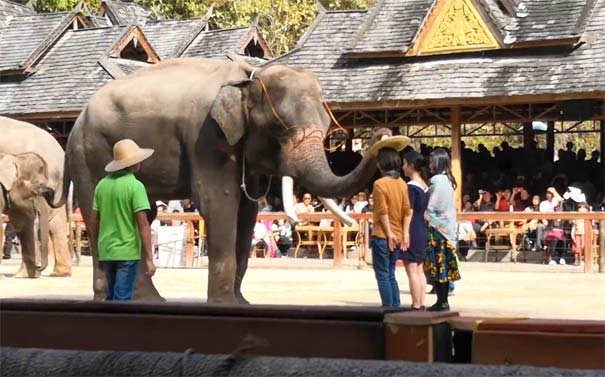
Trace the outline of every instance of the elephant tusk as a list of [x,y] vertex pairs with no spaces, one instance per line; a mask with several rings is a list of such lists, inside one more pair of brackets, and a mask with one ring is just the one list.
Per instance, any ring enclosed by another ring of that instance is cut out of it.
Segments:
[[299,221],[294,205],[293,180],[290,176],[283,176],[282,181],[282,198],[284,209],[289,221],[292,225],[296,225]]
[[355,220],[349,216],[331,199],[320,197],[318,198],[324,206],[326,208],[329,210],[343,222],[346,227],[351,227],[357,224]]

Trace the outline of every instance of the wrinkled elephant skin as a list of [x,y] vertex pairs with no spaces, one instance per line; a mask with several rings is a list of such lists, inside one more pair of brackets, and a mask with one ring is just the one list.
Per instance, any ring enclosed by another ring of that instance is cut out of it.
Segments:
[[[244,196],[240,187],[244,160],[246,189],[253,198],[261,195],[266,187],[259,187],[259,177],[271,175],[278,177],[289,176],[319,196],[332,197],[349,194],[364,186],[375,171],[375,161],[365,157],[352,172],[341,178],[333,174],[327,162],[323,144],[331,119],[323,104],[321,87],[313,73],[307,70],[280,65],[270,65],[256,70],[244,62],[195,58],[164,61],[109,83],[95,94],[77,120],[68,141],[66,156],[69,176],[73,178],[75,194],[86,222],[89,222],[95,185],[105,175],[104,167],[112,158],[112,145],[120,139],[130,138],[142,147],[155,149],[155,155],[143,162],[137,176],[146,186],[152,204],[159,199],[194,199],[206,221],[209,270],[207,294],[209,302],[247,302],[242,295],[241,286],[248,262],[248,256],[258,205]],[[139,279],[135,298],[147,300],[160,299],[150,279]],[[104,296],[104,275],[97,261],[97,251],[93,244],[95,298],[100,299]],[[254,79],[249,79],[254,69]]]

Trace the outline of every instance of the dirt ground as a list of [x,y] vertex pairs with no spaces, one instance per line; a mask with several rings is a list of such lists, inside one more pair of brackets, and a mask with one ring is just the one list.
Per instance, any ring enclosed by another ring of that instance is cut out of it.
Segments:
[[[455,294],[450,300],[452,308],[464,315],[504,317],[561,318],[570,319],[605,319],[605,274],[584,274],[579,267],[500,263],[478,263],[468,262],[462,264],[462,280],[457,283]],[[371,267],[358,269],[355,261],[347,261],[347,265],[339,269],[333,269],[331,260],[281,258],[283,259],[252,259],[243,286],[245,296],[250,302],[258,304],[337,305],[377,306],[380,302],[374,277]],[[39,279],[19,279],[10,277],[18,268],[19,259],[11,259],[0,264],[0,273],[5,275],[0,281],[0,298],[71,299],[85,300],[92,298],[92,271],[90,258],[85,256],[82,265],[75,267],[71,278],[53,278],[45,276]],[[161,294],[170,302],[206,302],[207,268],[195,269],[158,269],[154,281]],[[398,269],[397,276],[399,281],[403,305],[410,306],[408,283],[403,269]],[[433,304],[435,296],[427,295],[427,304]],[[42,275],[50,274],[49,270]]]

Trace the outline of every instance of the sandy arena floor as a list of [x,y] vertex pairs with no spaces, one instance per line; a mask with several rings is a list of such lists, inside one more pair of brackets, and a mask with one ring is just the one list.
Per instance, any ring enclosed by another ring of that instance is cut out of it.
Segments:
[[[466,263],[462,264],[462,280],[458,282],[455,294],[450,301],[452,308],[464,315],[580,319],[605,319],[605,274],[582,274],[579,267],[500,263]],[[244,293],[250,302],[260,304],[334,305],[363,305],[376,306],[380,303],[372,268],[357,269],[354,261],[347,261],[349,265],[339,269],[332,269],[332,260],[298,259],[284,258],[271,260],[253,259],[244,282]],[[0,273],[7,275],[0,279],[0,298],[73,299],[92,299],[92,273],[90,257],[84,257],[81,266],[75,267],[72,278],[53,278],[45,276],[39,279],[19,279],[10,277],[18,267],[19,260],[11,259],[0,264]],[[158,269],[154,281],[160,292],[169,301],[204,302],[206,298],[207,269]],[[397,274],[400,285],[403,306],[411,303],[404,269],[398,269]],[[427,304],[433,304],[435,296],[427,295]]]

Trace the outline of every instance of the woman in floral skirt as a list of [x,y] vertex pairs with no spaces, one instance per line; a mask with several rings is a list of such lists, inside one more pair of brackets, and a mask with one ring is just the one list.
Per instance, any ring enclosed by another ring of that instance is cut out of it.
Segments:
[[435,289],[437,296],[437,302],[426,310],[431,311],[449,311],[448,294],[448,283],[460,279],[456,246],[456,213],[454,193],[457,184],[452,174],[450,157],[444,149],[439,148],[432,152],[429,159],[429,166],[432,176],[429,189],[430,197],[425,217],[429,226],[427,257],[424,267],[430,281]]

